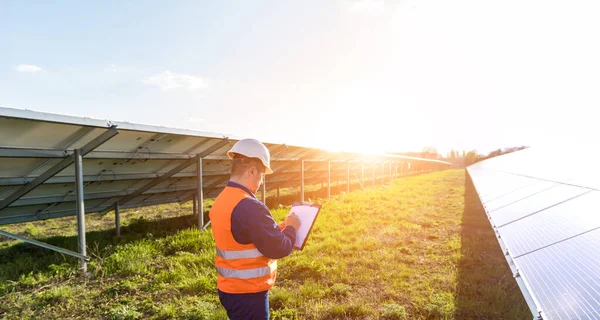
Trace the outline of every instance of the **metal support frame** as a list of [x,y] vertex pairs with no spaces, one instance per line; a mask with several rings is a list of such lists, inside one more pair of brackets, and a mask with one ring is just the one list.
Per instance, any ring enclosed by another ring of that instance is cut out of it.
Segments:
[[[140,195],[154,187],[163,182],[172,176],[176,173],[188,167],[196,162],[196,158],[192,158],[180,164],[166,173],[155,179],[148,182],[143,186],[129,195],[123,198],[118,200],[122,205],[127,203],[135,198]],[[101,213],[105,214],[110,208]]]
[[289,147],[286,144],[282,144],[276,147],[272,150],[269,151],[270,156],[272,157],[286,150]]
[[[43,183],[69,166],[75,162],[75,154],[66,157],[61,161],[49,169],[39,176],[23,186],[0,202],[0,210],[2,210],[10,205]],[[119,133],[115,126],[112,126],[106,131],[88,143],[79,150],[81,156],[84,156],[92,151]]]
[[197,187],[196,197],[198,200],[198,206],[195,212],[198,216],[198,228],[201,229],[204,225],[204,202],[203,179],[203,160],[201,154],[196,154],[197,171],[196,169]]
[[210,141],[214,139],[215,138],[211,138],[205,137],[207,138],[204,138],[193,146],[185,151],[185,153],[192,154],[196,154],[195,150],[203,146],[209,142]]
[[278,184],[277,186],[277,204],[281,203],[280,202],[280,188]]
[[331,161],[328,161],[327,163],[328,167],[327,172],[327,198],[329,199],[331,196]]
[[[191,200],[192,200],[192,202],[195,197],[196,199],[197,187],[195,187],[191,190],[188,190],[187,192],[183,194],[179,203],[181,205]],[[196,215],[196,211],[193,211],[192,214],[195,215]]]
[[365,162],[361,161],[361,175],[360,179],[361,183],[361,189],[364,189],[364,183],[365,185],[364,176],[364,163]]
[[305,192],[304,175],[304,169],[305,165],[304,160],[301,160],[301,187],[301,201],[304,201],[305,199]]
[[372,185],[375,186],[376,175],[375,174],[375,162],[372,162]]
[[[76,195],[72,194],[66,196],[46,196],[32,197],[21,199],[12,204],[11,208],[15,207],[35,205],[50,205],[56,203],[72,202],[76,201]],[[84,195],[84,200],[95,200],[102,199],[109,200],[114,197],[123,196],[127,195],[132,191],[128,190],[120,191],[108,192],[104,191],[102,192],[88,193]],[[168,187],[159,189],[155,188],[148,191],[154,194],[157,193],[171,192],[173,188]],[[186,186],[177,188],[180,190],[189,188]],[[0,211],[0,218],[2,214]],[[112,210],[113,206],[109,209]]]
[[84,260],[90,260],[90,258],[86,256],[79,253],[75,252],[62,248],[42,242],[32,239],[27,238],[14,234],[4,231],[0,231],[0,235],[28,243],[47,249],[78,258]]
[[[99,176],[97,174],[89,175],[84,175],[83,178],[84,183],[91,182],[109,182],[127,180],[140,180],[157,178],[161,175],[154,173],[150,174],[115,174]],[[11,177],[9,178],[0,178],[0,185],[5,186],[13,186],[24,185],[36,179],[32,177],[22,178],[17,178]],[[58,177],[53,177],[47,180],[44,184],[59,184],[74,183],[74,176],[56,176]],[[195,172],[191,173],[185,172],[181,172],[172,176],[174,178],[188,178],[196,176]],[[229,174],[228,173],[221,173],[223,174]],[[88,157],[84,158],[88,160]],[[218,173],[212,175],[218,175]]]
[[391,165],[391,161],[390,164],[389,162],[387,166],[386,164],[387,172],[387,176],[388,182],[391,181],[392,176]]
[[[80,149],[75,149],[75,170],[76,184],[77,206],[76,205],[77,213],[78,241],[78,251],[82,256],[86,256],[86,245],[85,222],[84,188],[83,183],[83,173],[82,153]],[[87,263],[86,259],[80,259],[80,264],[82,272],[85,274],[87,273]]]
[[350,182],[351,184],[350,177],[350,161],[347,161],[347,185],[346,192],[349,193],[350,191]]
[[[302,157],[309,156],[315,153],[315,151],[314,151],[309,150],[305,151],[300,154],[300,158],[292,159],[284,159],[286,160],[278,159],[271,159],[271,163],[278,161],[288,161],[291,163],[288,163],[281,167],[282,168],[274,169],[272,165],[272,169],[278,173],[287,170],[287,169],[296,165],[297,161],[302,160],[301,156]],[[211,184],[206,187],[207,191],[214,188],[225,182],[229,179],[229,175],[228,177],[223,178],[215,181]],[[227,160],[232,160],[228,158],[227,158]]]
[[[287,164],[281,167],[276,170],[273,171],[280,172],[287,170],[287,169],[295,166],[298,160],[304,160],[309,157],[317,153],[317,151],[307,150],[295,157],[297,159],[290,159],[290,163]],[[276,159],[271,159],[272,162],[278,160]]]
[[116,204],[115,202],[115,226],[116,236],[119,237],[121,236],[121,232],[120,215],[120,209],[118,201]]
[[197,203],[198,199],[196,191],[194,191],[192,198],[193,211],[193,215],[196,216],[198,213],[197,207]]
[[[6,198],[0,204],[0,210],[9,206],[31,191],[69,166],[75,164],[76,204],[78,235],[78,253],[35,240],[26,238],[6,232],[0,231],[2,235],[41,247],[75,257],[80,259],[80,266],[84,274],[87,274],[87,262],[90,258],[86,256],[85,221],[85,212],[83,182],[83,170],[82,166],[83,162],[82,158],[107,141],[119,133],[115,125],[110,128],[79,149],[76,149],[72,154],[65,150],[62,157],[64,159],[37,177],[32,179]],[[88,130],[86,134],[93,130]]]
[[63,158],[68,155],[65,150],[55,149],[47,150],[49,149],[27,148],[1,147],[0,148],[0,157],[3,158]]
[[[196,156],[183,162],[172,169],[168,172],[153,180],[147,183],[136,191],[122,199],[117,200],[121,203],[121,205],[125,204],[150,189],[166,180],[175,174],[192,165],[198,162],[197,158],[203,158],[208,155],[219,149],[225,145],[229,144],[229,139],[225,138]],[[102,212],[102,214],[106,214],[109,209]]]

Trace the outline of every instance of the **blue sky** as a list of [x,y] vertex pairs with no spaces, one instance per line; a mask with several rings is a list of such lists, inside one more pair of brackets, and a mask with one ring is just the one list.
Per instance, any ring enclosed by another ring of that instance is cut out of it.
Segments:
[[505,1],[497,4],[478,1],[413,1],[339,0],[335,1],[117,1],[90,2],[0,1],[0,106],[96,118],[184,128],[258,138],[267,141],[358,151],[417,150],[430,145],[443,152],[452,148],[488,151],[501,147],[580,141],[596,136],[594,111],[600,101],[598,90],[600,69],[598,41],[598,5],[591,1]]

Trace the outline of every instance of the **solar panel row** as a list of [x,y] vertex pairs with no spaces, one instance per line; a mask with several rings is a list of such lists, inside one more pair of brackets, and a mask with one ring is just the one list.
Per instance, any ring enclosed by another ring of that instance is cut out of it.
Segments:
[[546,319],[600,319],[600,215],[596,213],[600,203],[600,193],[594,187],[594,180],[588,178],[597,174],[587,166],[575,168],[570,166],[573,161],[573,157],[555,156],[542,150],[529,149],[474,164],[467,168],[475,187],[522,291],[535,317]]
[[[85,213],[107,212],[117,208],[130,208],[191,200],[197,196],[212,197],[217,195],[229,179],[230,160],[225,154],[238,139],[213,133],[98,120],[4,108],[0,108],[0,225],[75,215],[78,208],[75,173],[77,158],[75,154],[78,149],[82,153],[81,166]],[[368,155],[340,152],[330,152],[312,148],[265,142],[271,153],[274,173],[267,177],[263,192],[277,188],[296,187],[306,184],[340,180],[356,179],[362,181],[379,182],[396,174],[447,168],[449,164],[441,161],[389,155]]]

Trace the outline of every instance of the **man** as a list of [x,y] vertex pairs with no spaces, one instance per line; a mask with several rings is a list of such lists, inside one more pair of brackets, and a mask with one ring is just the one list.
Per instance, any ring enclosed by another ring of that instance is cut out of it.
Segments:
[[219,298],[230,319],[269,319],[268,293],[275,281],[277,264],[276,259],[283,258],[292,252],[300,222],[295,213],[288,215],[283,224],[278,226],[266,206],[256,198],[254,194],[260,186],[264,176],[273,172],[270,167],[270,152],[260,141],[253,139],[244,139],[237,142],[227,154],[233,160],[230,180],[225,188],[216,199],[209,214],[217,252],[215,263],[218,275],[217,283]]

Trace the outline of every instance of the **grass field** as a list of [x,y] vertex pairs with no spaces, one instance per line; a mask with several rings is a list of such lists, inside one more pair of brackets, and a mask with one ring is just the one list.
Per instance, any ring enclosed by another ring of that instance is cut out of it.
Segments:
[[[277,284],[270,294],[272,319],[531,319],[530,314],[501,252],[471,183],[463,170],[446,171],[396,179],[389,184],[335,196],[330,200],[312,199],[323,204],[323,208],[305,249],[279,261]],[[78,276],[76,259],[13,241],[0,242],[0,316],[9,319],[71,319],[75,318],[136,319],[227,319],[216,295],[216,273],[213,267],[215,252],[211,232],[199,232],[194,226],[195,221],[189,203],[123,211],[122,238],[113,238],[113,216],[86,216],[89,253],[94,258],[89,265],[90,278]],[[35,237],[51,235],[43,241],[75,250],[77,245],[75,217],[2,227],[7,231]],[[281,221],[290,208],[271,210],[277,221]]]

